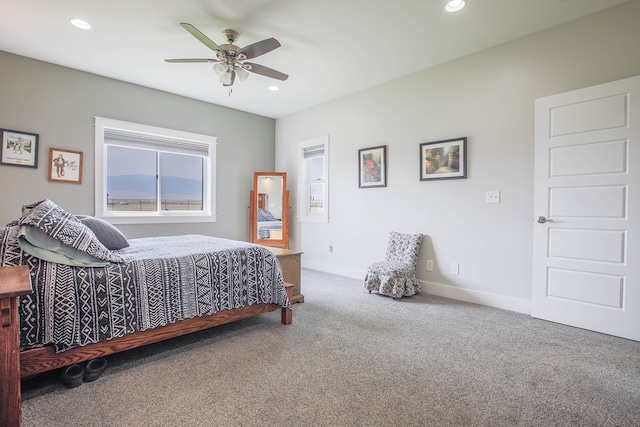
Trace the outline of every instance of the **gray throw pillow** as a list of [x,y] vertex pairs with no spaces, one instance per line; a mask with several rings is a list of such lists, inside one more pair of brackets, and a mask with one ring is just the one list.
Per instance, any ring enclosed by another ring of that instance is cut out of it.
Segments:
[[123,262],[122,257],[108,249],[97,237],[93,231],[73,215],[67,212],[48,198],[34,204],[32,208],[18,220],[16,225],[36,227],[44,233],[65,245],[72,247],[87,254],[99,259],[111,262]]
[[121,231],[111,224],[101,219],[95,217],[84,215],[76,215],[77,218],[86,226],[93,231],[99,241],[109,250],[120,250],[129,247],[127,239]]

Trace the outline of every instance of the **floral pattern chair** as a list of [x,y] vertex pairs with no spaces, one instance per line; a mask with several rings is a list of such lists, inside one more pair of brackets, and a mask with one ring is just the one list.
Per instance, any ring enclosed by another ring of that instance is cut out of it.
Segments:
[[423,234],[405,234],[397,232],[391,232],[389,238],[385,260],[371,264],[368,268],[364,282],[364,286],[370,293],[374,290],[383,295],[391,296],[395,299],[416,294],[420,289],[420,284],[416,276],[417,262]]

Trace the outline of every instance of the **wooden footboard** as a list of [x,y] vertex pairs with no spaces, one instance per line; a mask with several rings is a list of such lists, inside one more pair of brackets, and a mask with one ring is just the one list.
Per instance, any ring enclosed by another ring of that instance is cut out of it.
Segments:
[[18,297],[32,293],[28,266],[0,267],[0,352],[2,353],[0,361],[0,425],[7,426],[21,426],[20,365],[19,346],[19,338]]
[[[281,324],[292,324],[292,309],[285,309],[276,304],[257,304],[229,310],[205,316],[187,319],[160,327],[130,334],[119,338],[75,348],[56,354],[51,346],[21,351],[20,356],[20,376],[25,377],[45,372],[100,357],[169,339],[254,316],[261,313],[270,312],[281,308]],[[290,299],[293,291],[293,284],[284,283]]]
[[[1,314],[0,349],[2,353],[2,369],[0,369],[0,410],[0,425],[19,426],[21,417],[20,378],[44,372],[107,355],[127,350],[243,319],[262,313],[281,309],[281,324],[292,324],[292,310],[283,308],[276,304],[258,304],[221,312],[212,315],[183,320],[179,322],[153,329],[134,333],[120,338],[76,348],[60,353],[55,353],[52,347],[37,348],[19,352],[18,313],[18,296],[31,294],[28,266],[0,268],[0,300]],[[291,301],[293,294],[293,284],[285,283],[288,296]]]

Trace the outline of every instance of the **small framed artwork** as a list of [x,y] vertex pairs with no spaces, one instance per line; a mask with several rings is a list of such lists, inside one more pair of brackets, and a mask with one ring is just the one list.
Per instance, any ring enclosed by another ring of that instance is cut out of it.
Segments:
[[384,146],[372,147],[358,150],[359,174],[359,188],[363,188],[386,187],[386,145]]
[[48,180],[54,182],[61,182],[82,184],[83,152],[64,149],[50,148],[49,163],[49,176]]
[[26,132],[4,129],[0,129],[1,136],[0,157],[0,164],[7,165],[19,166],[37,168],[38,155],[39,135]]
[[467,137],[458,138],[424,143],[420,144],[420,181],[448,179],[462,179],[467,178],[467,168],[466,153]]

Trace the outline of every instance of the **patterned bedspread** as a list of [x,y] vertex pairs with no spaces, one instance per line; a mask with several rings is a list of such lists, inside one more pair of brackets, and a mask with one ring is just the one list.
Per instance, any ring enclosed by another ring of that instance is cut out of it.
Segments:
[[270,236],[270,230],[282,230],[282,221],[278,220],[272,221],[261,221],[257,222],[258,226],[258,239],[268,239]]
[[0,266],[29,265],[34,293],[20,299],[20,342],[22,347],[53,343],[58,351],[123,336],[130,333],[153,328],[185,319],[258,303],[274,303],[284,307],[291,307],[284,286],[281,268],[276,257],[266,248],[248,243],[197,235],[132,239],[128,248],[112,252],[122,258],[123,262],[112,262],[103,267],[79,267],[45,261],[23,251],[18,243],[19,224],[0,228]]

